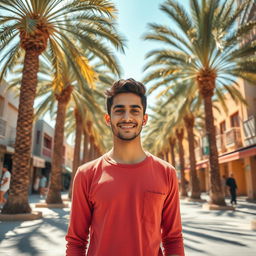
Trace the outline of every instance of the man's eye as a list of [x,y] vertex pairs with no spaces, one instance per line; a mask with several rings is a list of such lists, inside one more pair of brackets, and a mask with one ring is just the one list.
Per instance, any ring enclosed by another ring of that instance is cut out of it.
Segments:
[[117,113],[122,113],[124,111],[120,109],[115,111]]
[[135,113],[139,113],[139,110],[135,109],[133,109],[132,112]]

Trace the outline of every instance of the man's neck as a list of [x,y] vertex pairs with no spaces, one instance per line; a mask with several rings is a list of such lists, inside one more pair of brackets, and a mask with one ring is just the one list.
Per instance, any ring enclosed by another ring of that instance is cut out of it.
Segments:
[[146,158],[146,155],[141,145],[140,139],[139,137],[131,141],[125,141],[118,139],[114,139],[114,144],[113,149],[109,152],[109,156],[117,163],[132,164],[138,163],[142,161]]

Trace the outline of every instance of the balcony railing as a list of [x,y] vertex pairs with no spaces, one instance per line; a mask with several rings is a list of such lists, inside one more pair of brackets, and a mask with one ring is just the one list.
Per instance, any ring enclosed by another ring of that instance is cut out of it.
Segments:
[[249,146],[255,144],[256,144],[256,117],[252,115],[247,120],[243,121],[243,126],[244,130],[245,142],[244,140],[245,146]]
[[240,127],[234,127],[227,131],[225,131],[225,143],[227,148],[232,147],[233,147],[237,148],[242,146],[241,131]]
[[44,156],[51,158],[52,152],[53,151],[45,147],[43,147],[42,154]]
[[6,135],[7,121],[0,117],[0,135],[1,137],[5,137]]
[[16,138],[16,128],[14,127],[8,126],[7,131],[8,145],[12,147],[14,147]]
[[216,135],[216,140],[217,148],[219,153],[222,153],[226,151],[225,142],[225,135],[223,134],[220,134]]

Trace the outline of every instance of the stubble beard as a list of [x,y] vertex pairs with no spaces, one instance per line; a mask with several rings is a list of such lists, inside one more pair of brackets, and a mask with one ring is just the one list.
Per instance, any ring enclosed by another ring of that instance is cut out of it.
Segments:
[[142,130],[142,125],[140,128],[139,132],[134,134],[132,137],[128,137],[128,138],[124,136],[119,132],[115,131],[115,129],[111,123],[111,129],[114,136],[115,136],[121,140],[126,141],[131,141],[135,139],[140,135]]

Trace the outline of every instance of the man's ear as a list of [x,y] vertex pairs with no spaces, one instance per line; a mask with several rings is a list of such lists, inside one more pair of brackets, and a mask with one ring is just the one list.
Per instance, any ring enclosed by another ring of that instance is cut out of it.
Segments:
[[109,114],[105,114],[104,117],[105,121],[107,125],[107,126],[111,126],[111,121],[110,123],[111,119]]
[[144,127],[147,123],[148,119],[148,114],[144,114],[143,118],[143,122],[142,124]]

